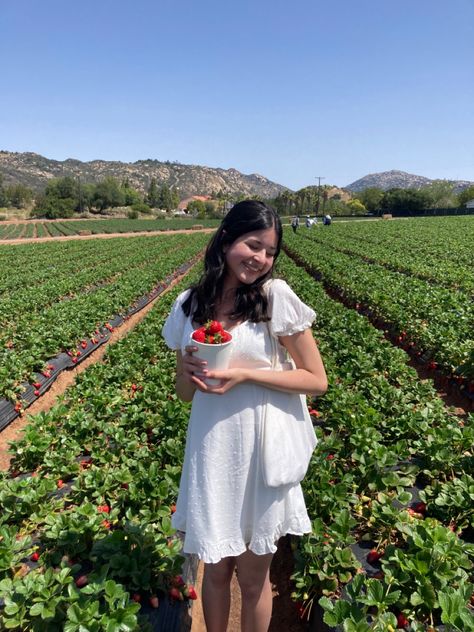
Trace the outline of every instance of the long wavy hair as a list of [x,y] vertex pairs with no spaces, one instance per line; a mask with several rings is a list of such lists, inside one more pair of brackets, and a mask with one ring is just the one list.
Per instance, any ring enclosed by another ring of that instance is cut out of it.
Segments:
[[273,275],[274,264],[281,250],[282,230],[280,218],[273,208],[258,200],[246,200],[235,204],[225,217],[206,248],[204,263],[204,271],[199,281],[191,287],[191,292],[182,305],[184,313],[188,316],[192,313],[192,319],[197,323],[202,324],[215,317],[218,304],[222,297],[226,268],[225,250],[238,238],[249,232],[274,228],[277,235],[277,244],[272,267],[268,272],[249,284],[242,284],[236,289],[234,307],[230,316],[231,320],[248,320],[252,322],[268,321],[269,317],[267,312],[268,302],[262,288],[263,284]]

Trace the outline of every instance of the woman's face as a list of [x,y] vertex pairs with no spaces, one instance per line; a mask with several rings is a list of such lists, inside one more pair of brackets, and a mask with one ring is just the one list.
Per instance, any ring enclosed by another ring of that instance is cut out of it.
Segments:
[[274,227],[247,233],[238,238],[230,245],[224,249],[226,264],[226,276],[225,281],[226,289],[237,286],[241,284],[251,284],[259,278],[264,275],[272,268],[275,254],[277,249],[278,238]]

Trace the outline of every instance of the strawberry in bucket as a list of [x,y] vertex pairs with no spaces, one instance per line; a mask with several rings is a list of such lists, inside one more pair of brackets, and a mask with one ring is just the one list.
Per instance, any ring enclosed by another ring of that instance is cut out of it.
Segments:
[[[197,347],[197,357],[207,361],[207,370],[213,370],[224,369],[228,367],[231,351],[232,335],[227,331],[225,331],[221,323],[215,320],[210,320],[203,326],[193,331],[191,336],[193,345]],[[219,385],[221,380],[210,378],[205,378],[204,381],[210,385]]]

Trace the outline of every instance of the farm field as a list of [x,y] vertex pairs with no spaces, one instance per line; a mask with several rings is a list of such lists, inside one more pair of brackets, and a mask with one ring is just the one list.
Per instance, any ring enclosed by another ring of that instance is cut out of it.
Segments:
[[[369,321],[374,315],[351,308],[346,297],[373,311],[361,289],[393,270],[355,255],[347,264],[345,276],[336,263],[351,238],[384,243],[383,233],[408,222],[377,223],[300,229],[295,236],[285,233],[285,247],[292,256],[282,255],[277,271],[318,314],[314,331],[327,367],[330,387],[323,399],[308,402],[319,440],[304,486],[314,533],[292,542],[296,561],[293,592],[298,611],[313,631],[322,606],[326,624],[338,630],[387,631],[403,626],[413,632],[435,630],[474,631],[472,600],[474,573],[474,415],[456,415],[439,398],[430,381],[422,380],[409,365],[409,355],[425,338],[414,338],[416,328],[408,329],[395,346]],[[174,358],[160,338],[161,326],[177,293],[199,272],[195,267],[183,281],[158,299],[152,310],[127,338],[109,348],[104,361],[88,368],[50,411],[32,417],[23,438],[13,444],[14,459],[9,472],[0,473],[0,600],[0,629],[79,630],[78,622],[100,631],[121,616],[132,630],[146,629],[146,621],[140,618],[153,594],[164,601],[182,562],[169,522],[178,486],[189,405],[179,401],[174,393]],[[31,244],[28,259],[34,276],[36,256],[45,255],[44,261],[62,261],[65,279],[80,262],[80,255],[37,253],[38,244]],[[190,237],[165,235],[160,249],[170,258],[172,237],[177,237],[175,269],[192,256],[183,249]],[[352,268],[378,271],[354,289],[347,283],[342,297],[327,288],[352,277]],[[419,311],[419,276],[413,274],[414,292],[405,287],[405,310]],[[437,289],[454,294],[458,310],[470,291],[433,282]],[[444,326],[432,301],[426,309],[427,330]],[[394,303],[398,289],[391,276],[385,278],[385,292]],[[430,362],[442,359],[433,333]],[[470,233],[465,227],[458,235],[460,252]],[[195,234],[194,254],[209,237]],[[91,247],[90,256],[98,256],[107,241]],[[133,256],[126,259],[126,243],[118,249],[130,267]],[[453,371],[470,366],[466,363],[445,365]],[[375,315],[386,320],[395,313],[379,312]],[[129,252],[141,253],[140,244],[133,244]],[[84,275],[89,266],[83,249]],[[0,287],[7,287],[9,276],[0,281]],[[26,286],[29,274],[16,284]],[[101,284],[100,274],[90,284]],[[399,275],[411,280],[406,269]]]
[[199,220],[194,218],[177,219],[108,219],[92,220],[94,219],[59,221],[61,220],[47,221],[28,220],[28,222],[0,224],[0,240],[71,236],[78,235],[83,231],[93,234],[103,234],[158,231],[179,230],[188,230],[197,224],[206,227],[216,227],[219,220]]
[[126,311],[141,297],[149,292],[185,261],[192,259],[203,249],[208,239],[206,234],[195,233],[185,235],[172,234],[154,237],[100,240],[100,246],[94,241],[53,242],[0,247],[0,398],[15,400],[21,393],[25,382],[35,382],[35,373],[46,370],[47,360],[61,352],[75,352],[84,338],[89,340],[97,335],[96,330],[114,316]]

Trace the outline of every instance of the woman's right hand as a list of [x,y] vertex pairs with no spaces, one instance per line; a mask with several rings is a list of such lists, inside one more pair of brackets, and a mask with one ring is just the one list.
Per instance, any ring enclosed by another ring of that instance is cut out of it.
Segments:
[[207,362],[196,357],[193,354],[198,351],[197,347],[191,345],[185,346],[185,352],[182,356],[182,374],[186,381],[194,385],[196,385],[194,378],[204,378],[207,372]]

